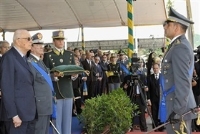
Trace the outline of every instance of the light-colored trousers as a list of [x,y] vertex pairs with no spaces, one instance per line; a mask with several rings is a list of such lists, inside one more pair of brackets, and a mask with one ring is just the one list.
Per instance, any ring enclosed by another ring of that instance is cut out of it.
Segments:
[[120,88],[120,83],[110,83],[108,84],[109,86],[109,92],[110,92],[116,89]]
[[71,134],[71,130],[72,116],[72,110],[73,100],[72,98],[68,98],[66,99],[58,99],[57,102],[56,117],[56,127],[58,130],[60,134]]

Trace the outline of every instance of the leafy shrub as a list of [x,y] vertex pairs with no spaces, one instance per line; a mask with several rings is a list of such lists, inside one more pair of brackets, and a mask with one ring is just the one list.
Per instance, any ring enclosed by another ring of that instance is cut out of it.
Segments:
[[113,91],[109,94],[103,94],[102,96],[98,96],[94,98],[87,100],[86,100],[84,108],[79,118],[87,130],[87,134],[100,134],[106,130],[104,129],[108,129],[110,134],[121,134],[126,133],[129,128],[131,127],[132,123],[132,116],[135,115],[133,116],[137,115],[133,112],[139,107],[136,105],[131,103],[130,99],[122,89],[118,89]]

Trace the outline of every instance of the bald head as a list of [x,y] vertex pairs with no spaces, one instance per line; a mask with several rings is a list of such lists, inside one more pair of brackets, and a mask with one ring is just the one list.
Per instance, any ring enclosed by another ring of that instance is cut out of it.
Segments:
[[18,50],[24,54],[26,54],[26,52],[30,50],[32,45],[32,42],[30,33],[28,31],[23,29],[18,29],[20,30],[16,30],[13,37],[13,46],[15,46]]

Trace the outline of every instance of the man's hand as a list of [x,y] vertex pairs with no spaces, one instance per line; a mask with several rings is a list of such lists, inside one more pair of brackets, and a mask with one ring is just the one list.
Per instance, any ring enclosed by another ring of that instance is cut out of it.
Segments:
[[15,128],[18,127],[20,127],[22,123],[22,121],[19,117],[18,115],[16,116],[15,116],[11,119],[13,119],[13,123]]
[[96,73],[96,77],[99,77],[99,73]]
[[54,77],[60,77],[62,75],[58,72],[54,72],[53,75],[54,73]]
[[147,100],[147,103],[150,107],[152,105],[151,102],[151,100]]
[[192,87],[197,85],[197,82],[194,80],[192,80]]
[[122,71],[120,71],[120,75],[122,75]]
[[87,81],[87,77],[82,77],[83,82],[84,81]]
[[102,79],[102,77],[98,77],[98,80],[101,81]]
[[124,84],[123,88],[126,89],[128,88],[128,85],[126,84]]
[[173,112],[169,115],[168,122],[169,120],[170,124],[175,124],[179,122],[181,120],[177,119],[174,119],[174,118],[176,114],[177,113]]
[[148,87],[145,86],[144,89],[146,91],[148,91]]

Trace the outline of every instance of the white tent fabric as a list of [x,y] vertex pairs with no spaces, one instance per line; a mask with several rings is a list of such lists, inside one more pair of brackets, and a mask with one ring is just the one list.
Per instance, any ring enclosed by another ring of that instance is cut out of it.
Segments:
[[[106,27],[123,26],[127,25],[127,0],[0,0],[0,29],[4,29],[6,31],[13,31],[21,28],[30,30],[49,29],[63,29],[76,28],[81,26],[86,27]],[[133,1],[134,9],[134,26],[151,25],[161,25],[166,18],[166,14],[164,0],[139,0]]]

